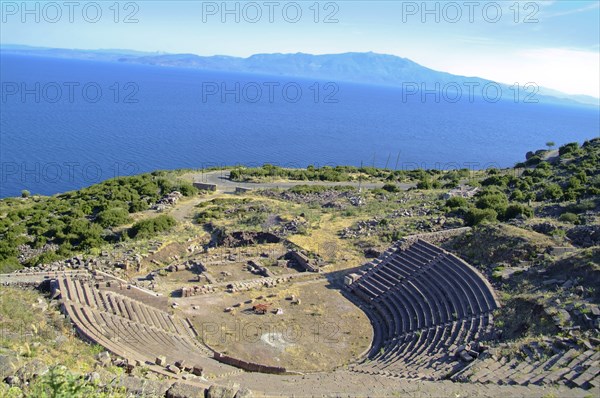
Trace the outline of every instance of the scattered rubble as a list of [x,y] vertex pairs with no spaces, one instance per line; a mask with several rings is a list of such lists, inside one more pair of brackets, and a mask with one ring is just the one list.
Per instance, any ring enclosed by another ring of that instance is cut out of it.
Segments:
[[158,200],[152,209],[160,212],[165,210],[176,205],[183,195],[178,191],[173,191],[173,192],[166,194]]
[[600,245],[600,225],[580,225],[582,226],[577,226],[567,231],[566,235],[570,240],[572,244],[581,247],[588,247]]

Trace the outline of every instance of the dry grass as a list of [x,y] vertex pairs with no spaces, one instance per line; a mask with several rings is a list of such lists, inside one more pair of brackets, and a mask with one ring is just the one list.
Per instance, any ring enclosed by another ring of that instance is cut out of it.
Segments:
[[69,323],[62,316],[56,307],[50,306],[45,298],[35,291],[9,287],[3,287],[0,291],[0,327],[3,331],[0,335],[0,353],[5,353],[18,358],[23,362],[33,359],[38,359],[47,364],[61,364],[73,371],[80,372],[88,372],[93,370],[95,365],[94,355],[103,350],[100,346],[85,343],[75,336]]
[[361,264],[365,261],[364,256],[358,253],[350,240],[340,239],[338,235],[339,231],[350,226],[355,222],[355,218],[346,218],[334,217],[330,214],[325,214],[320,218],[318,228],[311,229],[307,235],[293,235],[289,237],[290,241],[306,250],[319,254],[327,261],[333,263],[332,270],[336,270],[355,267]]

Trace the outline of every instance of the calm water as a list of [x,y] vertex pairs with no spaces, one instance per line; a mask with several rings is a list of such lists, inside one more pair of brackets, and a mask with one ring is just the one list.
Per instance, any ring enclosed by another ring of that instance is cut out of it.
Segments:
[[[2,55],[0,68],[2,82],[0,150],[1,164],[0,197],[18,195],[23,188],[40,194],[51,194],[86,186],[117,175],[126,175],[159,169],[191,168],[237,164],[260,165],[266,162],[291,167],[332,164],[373,165],[394,168],[439,168],[509,166],[523,159],[525,151],[543,147],[548,140],[559,144],[597,137],[600,130],[599,109],[535,104],[516,104],[511,101],[492,103],[483,101],[451,103],[431,97],[424,101],[418,96],[403,98],[401,90],[343,83],[335,85],[291,78],[231,74],[160,67]],[[222,82],[229,92],[222,98]],[[259,99],[257,87],[263,92]],[[299,90],[302,96],[295,102]]]

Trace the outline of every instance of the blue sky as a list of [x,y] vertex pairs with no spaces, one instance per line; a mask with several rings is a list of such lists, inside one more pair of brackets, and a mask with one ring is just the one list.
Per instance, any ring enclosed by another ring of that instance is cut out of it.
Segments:
[[[223,2],[189,1],[152,1],[120,2],[118,16],[112,1],[98,2],[102,15],[97,17],[97,9],[90,1],[77,2],[72,11],[59,0],[60,13],[46,2],[29,2],[26,7],[33,13],[25,13],[21,1],[1,1],[1,43],[67,48],[102,49],[116,48],[207,55],[221,54],[240,56],[277,52],[336,53],[352,51],[372,51],[405,57],[431,68],[457,74],[487,78],[507,83],[533,83],[572,94],[584,94],[600,97],[600,0],[582,1],[426,1],[273,1],[270,6],[264,1],[227,2],[226,8],[235,12],[224,15]],[[129,14],[131,23],[123,22]]]

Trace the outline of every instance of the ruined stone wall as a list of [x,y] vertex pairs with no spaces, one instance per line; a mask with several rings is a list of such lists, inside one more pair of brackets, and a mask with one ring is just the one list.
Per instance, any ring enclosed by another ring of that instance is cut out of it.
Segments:
[[441,242],[445,241],[451,238],[462,234],[471,230],[471,227],[464,227],[460,228],[457,228],[428,233],[419,234],[407,236],[403,238],[401,242],[406,242],[407,244],[411,244],[420,239],[428,242],[433,244],[437,244]]
[[235,367],[243,369],[250,372],[256,372],[272,374],[282,374],[286,373],[286,369],[282,367],[269,366],[245,361],[235,358],[216,352],[215,351],[213,358],[218,361]]
[[215,191],[217,190],[217,185],[213,184],[202,183],[198,182],[194,182],[193,185],[195,187],[200,190]]
[[319,268],[311,263],[311,260],[305,255],[300,252],[296,251],[291,251],[291,254],[294,260],[303,268],[308,271],[314,272],[318,272]]

